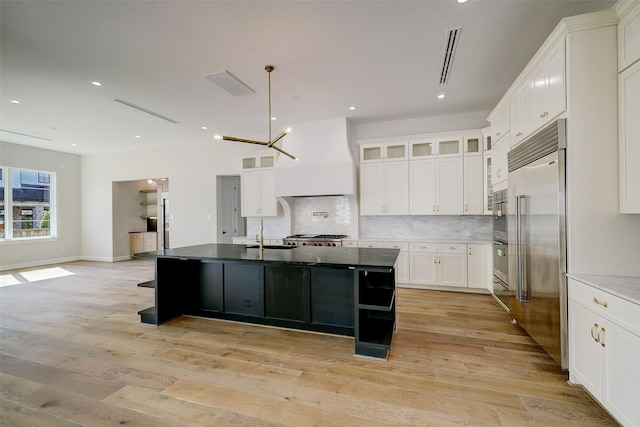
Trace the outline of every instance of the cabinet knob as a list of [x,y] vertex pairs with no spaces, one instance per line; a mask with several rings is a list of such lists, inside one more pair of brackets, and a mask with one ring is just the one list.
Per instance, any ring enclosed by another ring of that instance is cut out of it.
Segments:
[[498,136],[502,133],[500,132],[498,132],[497,131],[496,136]]
[[518,137],[522,135],[522,132],[518,132],[516,135],[516,137]]

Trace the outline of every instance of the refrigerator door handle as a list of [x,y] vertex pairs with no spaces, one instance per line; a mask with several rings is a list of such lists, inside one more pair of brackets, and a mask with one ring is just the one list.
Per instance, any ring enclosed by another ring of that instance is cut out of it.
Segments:
[[526,241],[527,219],[526,215],[527,209],[527,196],[520,195],[515,198],[516,204],[516,213],[515,217],[516,227],[516,257],[515,255],[517,277],[516,286],[516,297],[518,301],[525,303],[530,301],[530,290],[527,276],[526,253]]

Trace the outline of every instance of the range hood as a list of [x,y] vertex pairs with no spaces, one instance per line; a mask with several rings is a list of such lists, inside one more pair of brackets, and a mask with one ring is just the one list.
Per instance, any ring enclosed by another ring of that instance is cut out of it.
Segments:
[[347,135],[347,122],[344,118],[293,125],[293,130],[283,142],[283,149],[293,153],[298,157],[297,162],[283,155],[278,158],[275,169],[275,197],[345,195],[354,195],[356,191],[356,168],[349,145]]

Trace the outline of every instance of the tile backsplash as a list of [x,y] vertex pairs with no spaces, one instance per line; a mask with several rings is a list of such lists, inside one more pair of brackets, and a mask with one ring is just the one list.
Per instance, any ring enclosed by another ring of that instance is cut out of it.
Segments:
[[[469,241],[492,241],[492,219],[491,215],[459,216],[452,216],[360,216],[358,225],[359,239],[411,239]],[[355,237],[354,229],[357,225],[352,223],[352,209],[356,209],[347,196],[326,196],[324,197],[300,197],[289,199],[291,211],[291,233],[287,233],[288,217],[271,217],[263,219],[265,237],[282,238],[289,234],[344,234],[351,237]],[[259,232],[260,218],[247,218],[247,236],[254,236]]]
[[344,196],[325,196],[323,197],[298,197],[293,199],[292,216],[292,234],[306,234],[310,233],[325,234],[343,234],[348,235],[352,234],[351,213],[351,205],[349,199]]
[[359,239],[373,239],[377,238],[384,239],[414,239],[437,240],[465,240],[474,241],[479,240],[492,241],[492,217],[488,215],[466,216],[453,216],[361,216],[359,224]]

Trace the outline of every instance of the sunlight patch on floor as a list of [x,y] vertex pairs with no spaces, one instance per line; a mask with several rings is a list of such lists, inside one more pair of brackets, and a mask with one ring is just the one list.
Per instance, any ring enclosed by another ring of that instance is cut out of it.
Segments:
[[7,275],[0,275],[0,287],[2,287],[16,285],[20,283],[20,281],[16,279],[13,275],[9,274],[5,274]]
[[32,282],[49,279],[72,275],[75,274],[60,267],[52,267],[54,268],[49,268],[20,272],[19,274],[30,282]]

